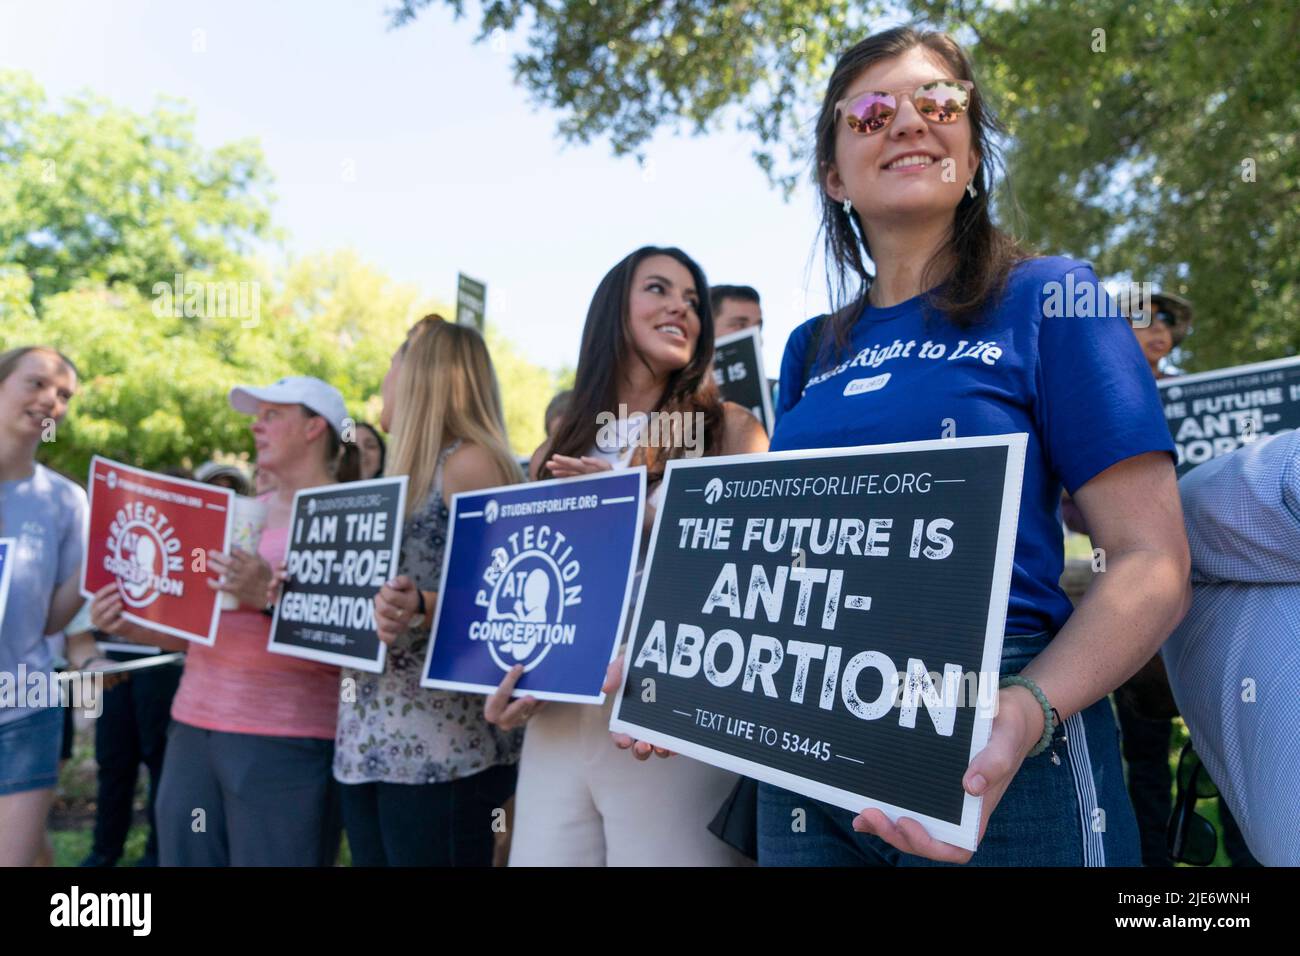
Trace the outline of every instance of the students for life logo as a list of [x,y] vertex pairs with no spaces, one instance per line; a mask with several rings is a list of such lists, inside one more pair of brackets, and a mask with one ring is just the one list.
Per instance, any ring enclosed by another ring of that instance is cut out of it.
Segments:
[[723,491],[723,484],[720,478],[715,477],[709,481],[706,485],[704,493],[706,501],[710,505],[714,504],[721,498]]
[[539,665],[556,646],[572,646],[576,638],[576,624],[566,618],[566,609],[581,604],[580,564],[565,535],[543,524],[528,526],[507,536],[506,544],[493,549],[491,559],[482,576],[484,587],[479,590],[474,603],[486,609],[486,620],[472,622],[469,628],[470,639],[484,642],[494,663],[504,672],[521,663],[527,672]]

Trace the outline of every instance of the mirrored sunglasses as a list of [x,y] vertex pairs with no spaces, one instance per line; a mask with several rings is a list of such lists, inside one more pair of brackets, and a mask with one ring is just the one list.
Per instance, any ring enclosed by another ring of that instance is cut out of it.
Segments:
[[859,134],[870,135],[889,127],[898,111],[898,95],[908,95],[920,115],[932,124],[947,125],[956,122],[968,109],[974,85],[973,81],[944,79],[924,84],[912,90],[866,91],[841,100],[835,106],[837,113],[843,113],[850,129]]

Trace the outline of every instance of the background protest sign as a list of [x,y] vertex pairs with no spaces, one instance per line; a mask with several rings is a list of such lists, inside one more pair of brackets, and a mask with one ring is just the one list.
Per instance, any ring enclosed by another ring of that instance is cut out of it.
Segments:
[[155,630],[208,645],[214,643],[219,613],[219,593],[208,586],[207,551],[227,551],[233,493],[229,489],[148,472],[97,456],[92,460],[89,478],[90,513],[86,554],[81,581],[81,593],[88,598],[107,584],[116,582],[123,598],[125,618]]
[[17,543],[15,538],[0,538],[0,623],[3,622],[7,603],[12,563],[12,556]]
[[622,635],[635,569],[645,498],[645,468],[639,467],[578,478],[551,480],[460,494],[453,498],[446,554],[422,686],[491,693],[515,663],[526,669],[516,686],[515,696],[583,703],[603,703],[601,686]]
[[960,779],[989,736],[1009,592],[1026,436],[1010,435],[675,461],[669,464],[626,657],[623,686],[609,728],[698,759],[857,812],[869,807],[916,819],[936,838],[973,850],[981,802],[963,791]]
[[384,669],[386,646],[377,636],[374,614],[374,597],[382,585],[397,575],[408,477],[401,476],[302,489],[295,494],[290,538],[286,557],[287,575],[280,600],[276,604],[268,647],[271,652],[379,673]]
[[773,410],[771,388],[765,375],[761,348],[760,329],[751,327],[719,339],[715,342],[714,365],[714,376],[725,400],[735,402],[753,414],[763,425],[770,436],[773,426]]
[[1289,358],[1164,379],[1157,382],[1169,427],[1177,448],[1177,473],[1180,477],[1197,465],[1230,452],[1261,437],[1300,426],[1300,357]]

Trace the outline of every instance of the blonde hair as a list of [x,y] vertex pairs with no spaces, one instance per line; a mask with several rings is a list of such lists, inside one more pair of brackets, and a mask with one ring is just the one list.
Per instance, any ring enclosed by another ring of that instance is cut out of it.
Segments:
[[508,445],[498,384],[487,348],[480,334],[471,327],[453,324],[435,314],[424,317],[411,328],[400,351],[402,359],[395,389],[391,448],[383,472],[388,476],[409,475],[406,504],[407,517],[421,507],[431,493],[438,461],[444,447],[456,439],[479,446],[488,453],[496,465],[498,485],[514,484],[522,480],[520,469]]

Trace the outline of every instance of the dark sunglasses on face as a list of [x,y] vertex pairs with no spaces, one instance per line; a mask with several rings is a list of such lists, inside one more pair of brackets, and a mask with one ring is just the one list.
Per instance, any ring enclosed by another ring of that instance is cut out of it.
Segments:
[[850,129],[859,134],[870,135],[885,129],[891,124],[898,111],[898,95],[909,96],[920,115],[932,124],[947,125],[955,122],[968,110],[973,81],[944,79],[924,84],[913,90],[867,91],[840,100],[835,106],[837,114],[843,112]]
[[1210,820],[1195,811],[1197,800],[1218,796],[1218,791],[1189,742],[1184,747],[1180,755],[1177,774],[1177,788],[1174,808],[1167,830],[1167,849],[1172,861],[1198,866],[1208,866],[1215,858],[1218,846],[1217,831]]

